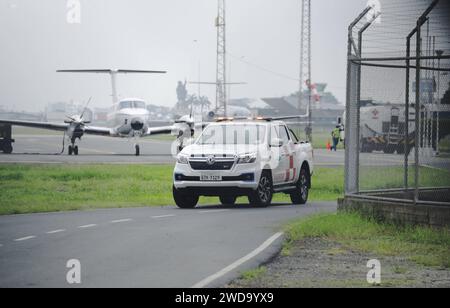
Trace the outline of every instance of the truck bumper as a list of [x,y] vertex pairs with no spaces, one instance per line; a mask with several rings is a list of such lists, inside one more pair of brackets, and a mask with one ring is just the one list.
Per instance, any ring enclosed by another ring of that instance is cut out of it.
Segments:
[[[209,196],[218,196],[227,193],[231,193],[237,195],[245,195],[257,189],[259,181],[262,171],[258,168],[256,164],[240,165],[234,166],[231,170],[223,171],[203,171],[193,170],[189,165],[177,164],[175,168],[173,176],[174,182],[174,187],[177,189],[189,189],[189,191],[193,191],[200,195]],[[201,175],[222,176],[222,181],[200,181]]]

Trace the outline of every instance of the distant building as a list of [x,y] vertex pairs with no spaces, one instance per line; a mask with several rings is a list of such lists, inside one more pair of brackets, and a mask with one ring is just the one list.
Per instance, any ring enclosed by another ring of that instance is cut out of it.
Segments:
[[[251,111],[253,115],[266,116],[289,116],[299,114],[305,114],[307,110],[306,106],[309,98],[309,91],[304,91],[302,94],[304,103],[300,111],[298,108],[298,93],[293,94],[285,97],[263,98],[259,99],[243,98],[230,100],[229,105],[243,107],[247,108]],[[337,118],[342,116],[345,110],[345,106],[330,92],[326,91],[327,85],[326,83],[316,84],[317,95],[320,99],[318,102],[313,100],[312,105],[312,118],[315,125],[324,126],[328,126],[335,125]]]
[[76,104],[72,102],[69,103],[65,102],[56,102],[54,103],[49,103],[45,110],[45,118],[47,122],[62,122],[67,119],[68,116],[80,115],[84,112],[84,119],[88,121],[93,121],[93,112],[88,108],[84,111],[85,107],[80,104]]

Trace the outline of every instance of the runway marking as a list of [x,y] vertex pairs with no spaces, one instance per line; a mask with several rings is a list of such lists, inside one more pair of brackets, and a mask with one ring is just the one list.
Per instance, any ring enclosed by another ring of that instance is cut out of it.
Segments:
[[216,273],[206,278],[192,286],[192,288],[203,288],[219,278],[227,274],[233,270],[237,268],[243,264],[256,256],[262,252],[266,249],[274,242],[283,235],[283,232],[278,232],[271,237],[267,240],[260,246],[256,249],[247,255],[228,266]]
[[61,233],[67,231],[64,229],[57,229],[59,230],[55,230],[46,232],[46,234],[52,234]]
[[97,226],[96,224],[91,224],[87,225],[80,226],[77,228],[82,229],[91,228]]
[[157,216],[153,216],[150,218],[156,219],[167,218],[171,217],[175,217],[175,215],[171,214],[173,215],[165,215]]
[[229,211],[228,209],[225,209],[221,210],[210,210],[200,211],[199,214],[217,213],[225,212]]
[[120,220],[114,220],[110,222],[113,224],[122,223],[132,221],[132,219],[118,219]]
[[26,237],[25,237],[13,240],[16,242],[19,242],[28,240],[36,238],[36,236],[28,236]]
[[442,171],[446,171],[447,170],[446,168],[442,168],[436,167],[426,164],[423,164],[420,166],[424,167],[434,170]]

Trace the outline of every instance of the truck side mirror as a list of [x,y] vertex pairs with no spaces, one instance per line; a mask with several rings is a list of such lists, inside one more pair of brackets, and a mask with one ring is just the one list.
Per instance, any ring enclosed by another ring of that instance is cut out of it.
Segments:
[[284,144],[283,140],[278,138],[274,138],[274,140],[273,138],[270,144],[270,148],[271,147],[279,148],[283,146]]
[[338,117],[337,120],[337,122],[340,126],[342,123],[342,117]]

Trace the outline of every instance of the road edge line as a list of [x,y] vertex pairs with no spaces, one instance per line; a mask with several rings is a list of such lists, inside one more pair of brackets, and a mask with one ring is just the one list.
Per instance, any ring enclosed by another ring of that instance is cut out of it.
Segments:
[[204,288],[211,283],[216,280],[224,276],[240,266],[255,257],[261,253],[265,250],[284,234],[283,232],[278,232],[272,236],[257,248],[245,256],[241,258],[224,268],[218,272],[212,275],[207,277],[194,285],[190,288]]

